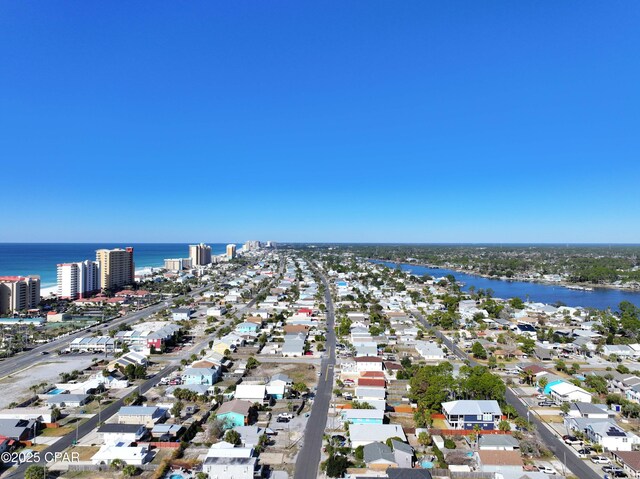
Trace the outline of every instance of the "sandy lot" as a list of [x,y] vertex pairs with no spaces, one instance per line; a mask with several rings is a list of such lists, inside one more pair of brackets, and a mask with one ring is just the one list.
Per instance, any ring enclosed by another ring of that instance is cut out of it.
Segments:
[[3,392],[0,398],[0,408],[5,408],[13,402],[19,402],[27,399],[34,394],[28,389],[32,385],[44,382],[53,384],[60,381],[59,375],[64,372],[70,372],[74,370],[82,370],[92,364],[92,356],[79,356],[69,358],[59,357],[52,358],[52,360],[47,362],[43,362],[31,368],[21,371],[3,379],[0,383]]

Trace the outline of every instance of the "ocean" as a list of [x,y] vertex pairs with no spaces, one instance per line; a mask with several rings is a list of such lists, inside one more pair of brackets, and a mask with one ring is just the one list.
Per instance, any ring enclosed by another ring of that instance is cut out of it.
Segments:
[[[146,267],[159,267],[163,266],[165,258],[175,258],[188,257],[188,244],[178,243],[0,243],[0,276],[9,275],[40,275],[42,288],[55,286],[57,281],[57,263],[74,262],[89,259],[95,260],[95,250],[103,248],[123,248],[129,246],[134,247],[134,258],[136,270]],[[212,255],[225,253],[227,244],[213,243],[208,243],[212,249]]]

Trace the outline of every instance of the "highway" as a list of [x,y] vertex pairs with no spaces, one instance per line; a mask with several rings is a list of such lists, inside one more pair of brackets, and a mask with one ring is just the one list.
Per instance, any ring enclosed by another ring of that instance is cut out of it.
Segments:
[[[580,458],[576,454],[570,446],[566,445],[562,440],[551,431],[547,427],[535,414],[528,414],[529,410],[528,406],[515,394],[511,388],[507,387],[505,395],[506,402],[515,408],[519,415],[528,419],[535,427],[548,449],[575,475],[581,479],[601,479],[602,476],[592,469]],[[442,340],[443,344],[458,357],[463,360],[468,361],[473,366],[482,365],[475,361],[449,339],[440,331],[434,328],[425,319],[418,311],[414,310],[412,312],[424,326],[435,331],[436,337]]]
[[319,379],[315,398],[311,413],[305,429],[303,446],[297,457],[295,466],[294,479],[316,479],[320,462],[323,437],[327,422],[328,412],[333,390],[333,377],[336,360],[335,353],[336,338],[334,327],[335,315],[330,288],[325,276],[320,272],[321,280],[325,287],[326,322],[327,330],[327,339],[326,344],[328,355],[322,360],[320,368],[322,375]]

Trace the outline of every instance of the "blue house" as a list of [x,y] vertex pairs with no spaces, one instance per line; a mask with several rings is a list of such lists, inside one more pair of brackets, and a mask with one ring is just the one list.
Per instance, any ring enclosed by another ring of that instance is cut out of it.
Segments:
[[243,334],[247,334],[254,333],[258,330],[259,326],[258,324],[248,322],[244,322],[239,324],[238,324],[235,329],[237,333]]
[[477,426],[482,430],[492,430],[497,429],[502,417],[502,413],[497,401],[493,400],[459,400],[442,403],[442,407],[445,418],[451,429],[459,429],[472,430]]
[[547,395],[550,395],[552,387],[565,382],[567,381],[559,380],[554,380],[556,381],[552,381],[547,384],[546,385],[543,390],[543,393]]
[[182,376],[185,384],[212,385],[216,382],[218,374],[218,369],[201,368],[187,368],[184,372]]
[[235,427],[248,425],[249,413],[252,406],[252,402],[248,401],[234,399],[234,400],[223,403],[216,413],[216,418],[222,422],[225,429],[230,429]]

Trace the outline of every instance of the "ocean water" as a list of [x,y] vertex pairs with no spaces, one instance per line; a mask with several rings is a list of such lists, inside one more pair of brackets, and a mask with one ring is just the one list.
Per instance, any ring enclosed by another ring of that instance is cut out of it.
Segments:
[[[134,259],[136,269],[153,266],[158,267],[163,266],[165,258],[173,258],[188,257],[188,244],[175,243],[44,243],[0,243],[0,276],[7,275],[40,275],[43,288],[55,285],[57,280],[57,263],[74,262],[89,259],[95,260],[95,250],[103,248],[123,248],[129,246],[134,247]],[[212,249],[212,255],[223,254],[226,250],[226,244],[214,243],[208,243]]]
[[558,285],[518,281],[511,281],[496,279],[491,279],[480,276],[458,272],[442,268],[432,268],[411,264],[397,263],[373,260],[372,262],[384,264],[392,268],[399,266],[404,270],[416,275],[428,275],[434,277],[443,277],[451,273],[459,281],[464,283],[463,290],[468,291],[470,286],[474,286],[476,290],[481,289],[492,289],[495,297],[506,299],[519,296],[522,300],[527,300],[549,304],[554,304],[558,301],[570,307],[587,307],[605,310],[609,308],[614,311],[618,309],[619,302],[628,301],[640,307],[640,292],[603,288],[596,288],[592,291],[573,290]]

